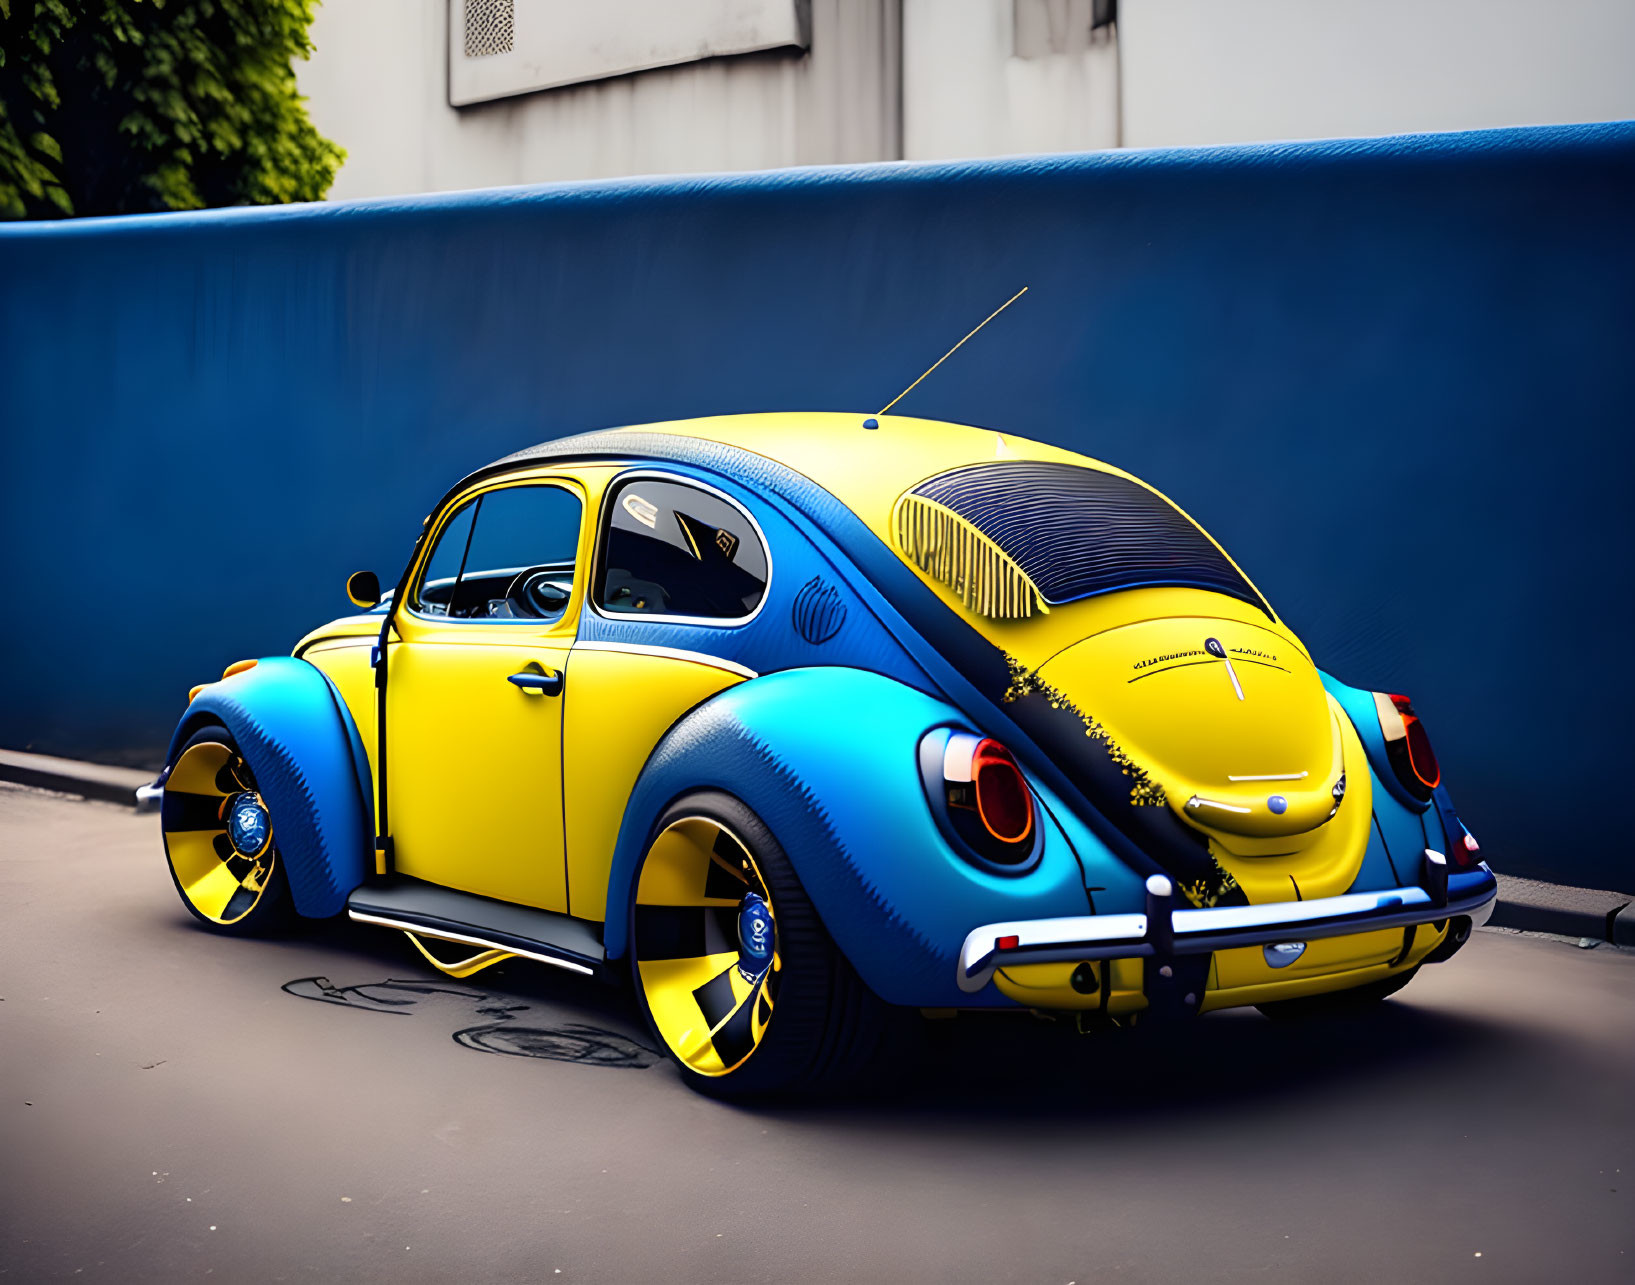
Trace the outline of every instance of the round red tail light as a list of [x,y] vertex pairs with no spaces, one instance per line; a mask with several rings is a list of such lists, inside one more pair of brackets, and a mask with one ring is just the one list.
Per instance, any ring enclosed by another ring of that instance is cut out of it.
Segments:
[[1374,700],[1392,769],[1401,783],[1415,799],[1427,800],[1440,783],[1441,775],[1439,763],[1423,723],[1414,710],[1410,700],[1406,695],[1375,693]]
[[1410,766],[1416,778],[1427,790],[1434,790],[1440,783],[1440,767],[1422,720],[1414,713],[1411,702],[1407,696],[1392,694],[1391,700],[1401,716],[1405,729]]
[[979,742],[973,754],[971,769],[978,815],[984,827],[995,839],[1008,844],[1022,844],[1032,836],[1033,812],[1030,792],[1021,771],[1009,751],[998,742],[988,738]]
[[[968,732],[957,731],[941,735],[933,731],[922,743],[922,766],[935,810],[949,828],[948,832],[975,857],[1011,872],[1031,863],[1035,857],[1039,833],[1034,816],[1035,805],[1032,791],[1011,752],[998,741]],[[934,758],[923,757],[928,749]]]

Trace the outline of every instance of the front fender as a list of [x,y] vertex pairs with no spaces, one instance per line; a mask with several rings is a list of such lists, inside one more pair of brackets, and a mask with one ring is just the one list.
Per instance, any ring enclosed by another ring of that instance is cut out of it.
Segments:
[[166,758],[165,777],[186,740],[201,725],[217,721],[231,732],[249,765],[272,816],[296,911],[307,917],[324,918],[341,912],[348,894],[363,881],[372,866],[372,787],[362,742],[345,705],[326,676],[309,662],[289,657],[270,657],[228,678],[205,686],[195,697],[174,733]]
[[628,949],[629,913],[636,871],[660,813],[676,798],[694,789],[716,788],[742,799],[775,834],[834,941],[869,986],[888,1003],[929,1007],[1011,1003],[994,992],[975,998],[959,990],[955,980],[959,947],[972,927],[1002,919],[1085,914],[1088,902],[1082,870],[1071,845],[1045,809],[1043,854],[1038,865],[1023,876],[994,875],[978,870],[953,852],[936,827],[920,776],[917,755],[922,735],[941,725],[975,730],[955,708],[908,686],[864,670],[824,667],[782,671],[738,685],[704,703],[676,724],[652,753],[627,805],[610,874],[605,944],[609,957],[622,957]]

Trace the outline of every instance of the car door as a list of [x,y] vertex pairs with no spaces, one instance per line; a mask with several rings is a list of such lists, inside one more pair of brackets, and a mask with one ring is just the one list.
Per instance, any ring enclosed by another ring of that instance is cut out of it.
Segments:
[[566,700],[565,743],[571,748],[564,765],[568,860],[574,916],[595,920],[606,918],[608,877],[627,799],[656,744],[684,713],[728,687],[755,676],[732,659],[736,636],[758,616],[771,578],[771,553],[761,528],[737,501],[695,480],[639,468],[613,480],[602,500],[597,568],[585,591],[601,637],[576,643],[573,659],[574,684]]
[[581,553],[584,495],[574,479],[543,477],[492,485],[460,498],[442,513],[395,621],[399,641],[391,645],[387,691],[387,778],[396,872],[456,889],[555,911],[567,910],[562,797],[562,698],[582,587]]

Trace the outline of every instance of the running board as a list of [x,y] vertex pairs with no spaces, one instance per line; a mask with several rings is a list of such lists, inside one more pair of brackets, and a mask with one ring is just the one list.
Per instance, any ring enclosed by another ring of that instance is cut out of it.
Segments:
[[481,951],[529,959],[602,980],[612,980],[598,926],[570,916],[462,892],[400,876],[389,881],[366,884],[353,891],[347,901],[347,913],[353,921],[400,930],[423,937],[470,946]]

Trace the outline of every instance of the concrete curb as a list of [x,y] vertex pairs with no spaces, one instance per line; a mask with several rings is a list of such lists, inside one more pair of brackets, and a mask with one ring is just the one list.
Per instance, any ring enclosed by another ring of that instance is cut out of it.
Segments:
[[138,807],[137,790],[152,783],[153,774],[142,770],[101,765],[10,750],[0,750],[0,780]]
[[1635,898],[1628,894],[1553,884],[1500,874],[1498,901],[1489,923],[1496,926],[1570,936],[1635,946]]
[[[1583,938],[1635,946],[1635,895],[1581,888],[1498,874],[1499,898],[1489,922],[1495,926]],[[107,766],[9,750],[0,750],[0,780],[80,795],[149,810],[158,806],[158,792],[151,790],[152,774],[140,770]]]

